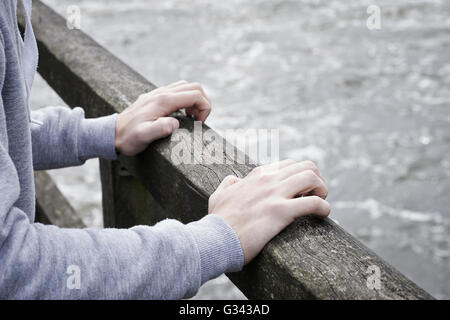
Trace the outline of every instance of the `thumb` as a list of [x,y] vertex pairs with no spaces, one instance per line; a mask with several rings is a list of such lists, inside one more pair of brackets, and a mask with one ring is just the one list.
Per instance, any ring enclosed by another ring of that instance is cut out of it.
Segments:
[[179,121],[172,117],[161,117],[156,120],[151,122],[145,122],[143,125],[147,128],[143,129],[146,131],[146,136],[149,143],[156,140],[169,136],[174,131],[179,128]]
[[226,188],[234,184],[239,181],[241,179],[233,175],[228,175],[230,176],[225,177],[218,187],[216,191],[218,191]]

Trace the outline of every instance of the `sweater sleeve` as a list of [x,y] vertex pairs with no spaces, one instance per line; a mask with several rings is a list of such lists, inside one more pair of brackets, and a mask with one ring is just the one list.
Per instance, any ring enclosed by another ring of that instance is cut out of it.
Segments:
[[4,145],[0,144],[0,299],[177,299],[194,295],[202,283],[225,272],[239,271],[243,264],[243,254],[238,237],[227,223],[219,216],[212,214],[206,216],[202,219],[185,225],[175,220],[165,220],[152,227],[139,225],[129,229],[67,229],[31,222],[26,213],[14,205],[20,194],[20,184],[13,162],[9,156]]
[[33,157],[33,165],[36,170],[41,170],[58,168],[83,164],[88,159],[98,157],[112,160],[117,158],[114,144],[115,134],[115,123],[117,114],[98,118],[90,119],[85,119],[83,109],[77,107],[72,110],[66,107],[48,107],[31,112],[32,121],[31,126]]
[[198,221],[185,225],[175,220],[164,220],[153,227],[139,226],[128,229],[66,229],[29,222],[25,214],[15,207],[5,208],[2,198],[0,239],[0,299],[179,299],[193,296],[204,282],[225,272],[239,271],[243,264],[243,256],[239,241],[231,228],[218,215],[209,215]]

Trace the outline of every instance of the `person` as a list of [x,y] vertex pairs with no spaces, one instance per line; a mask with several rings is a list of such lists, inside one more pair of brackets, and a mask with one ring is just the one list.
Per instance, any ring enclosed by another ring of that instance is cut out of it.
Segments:
[[[266,243],[297,217],[309,214],[325,217],[330,213],[330,207],[326,200],[327,186],[313,162],[298,162],[287,160],[259,167],[242,179],[233,176],[227,177],[210,197],[208,213],[201,220],[186,224],[167,219],[153,226],[136,226],[129,229],[66,229],[34,222],[35,212],[35,198],[33,169],[39,170],[79,165],[91,158],[117,159],[117,152],[132,156],[142,151],[153,141],[169,135],[180,126],[177,120],[168,116],[175,110],[184,109],[197,120],[205,121],[211,110],[211,103],[199,84],[181,81],[141,95],[131,106],[121,113],[94,119],[86,119],[81,108],[50,107],[31,112],[29,106],[29,97],[37,62],[37,47],[30,21],[32,0],[22,0],[26,14],[26,25],[23,41],[17,26],[17,0],[0,1],[0,281],[0,299],[175,299],[193,296],[203,283],[224,273],[239,271],[259,253]],[[68,281],[78,271],[78,283]]]

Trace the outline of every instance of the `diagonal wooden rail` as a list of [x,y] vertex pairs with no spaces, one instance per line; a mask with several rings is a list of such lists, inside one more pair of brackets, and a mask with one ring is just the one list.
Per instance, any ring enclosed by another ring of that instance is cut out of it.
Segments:
[[77,216],[75,211],[54,182],[48,173],[43,171],[35,171],[36,199],[36,215],[35,220],[46,224],[51,224],[66,228],[85,228],[86,226],[82,220]]
[[[258,257],[241,272],[228,275],[248,298],[267,299],[431,299],[432,297],[329,219],[321,220],[310,217],[305,217],[297,220],[269,243]],[[153,214],[144,203],[148,201],[146,194],[160,204],[166,216],[186,222],[198,219],[207,213],[208,198],[224,177],[230,174],[245,176],[253,167],[247,164],[207,164],[198,159],[198,164],[178,164],[180,159],[172,151],[177,139],[176,133],[174,139],[165,139],[151,145],[145,152],[135,157],[121,157],[119,162],[102,162],[102,178],[104,194],[104,205],[115,211],[111,224],[120,227],[124,225],[117,222],[117,218],[130,213],[129,208],[139,211],[134,222],[156,221],[164,217],[160,213],[157,217],[147,218]],[[68,29],[64,18],[39,1],[34,1],[33,22],[40,52],[39,73],[70,107],[83,106],[88,116],[95,117],[120,112],[142,94],[156,87],[81,31]],[[126,202],[132,195],[126,193],[134,184],[140,196],[120,209],[114,196]],[[223,158],[230,160],[235,159],[237,150],[232,147],[224,149]],[[179,116],[182,128],[193,131],[193,120]],[[380,287],[371,285],[372,270],[380,270]],[[187,145],[193,155],[194,149],[206,147],[200,139],[194,139],[193,145]],[[120,183],[121,179],[130,179],[127,175],[138,181],[127,180],[127,188],[111,188],[112,184]],[[202,133],[210,128],[203,124]],[[120,170],[127,173],[120,179]]]

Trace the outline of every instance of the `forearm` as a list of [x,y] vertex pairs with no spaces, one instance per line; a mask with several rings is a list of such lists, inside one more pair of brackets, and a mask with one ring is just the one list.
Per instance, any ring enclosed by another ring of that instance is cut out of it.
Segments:
[[34,168],[38,170],[65,167],[83,164],[87,159],[98,157],[115,160],[116,156],[114,144],[116,115],[92,119],[85,119],[84,112],[81,108],[76,108],[72,110],[64,107],[49,107],[32,112],[32,117],[33,121],[31,125],[33,157],[33,162]]
[[[231,228],[218,216],[210,215],[199,221],[186,225],[174,220],[166,220],[153,227],[139,226],[129,229],[105,229],[101,230],[89,229],[61,229],[54,226],[45,226],[41,224],[29,224],[26,216],[16,211],[11,215],[16,217],[8,237],[1,248],[0,298],[37,299],[177,299],[194,295],[202,283],[225,272],[236,271],[242,267],[243,257],[239,241]],[[75,266],[80,272],[80,289],[68,287],[67,282],[71,274],[67,274],[69,266]]]

